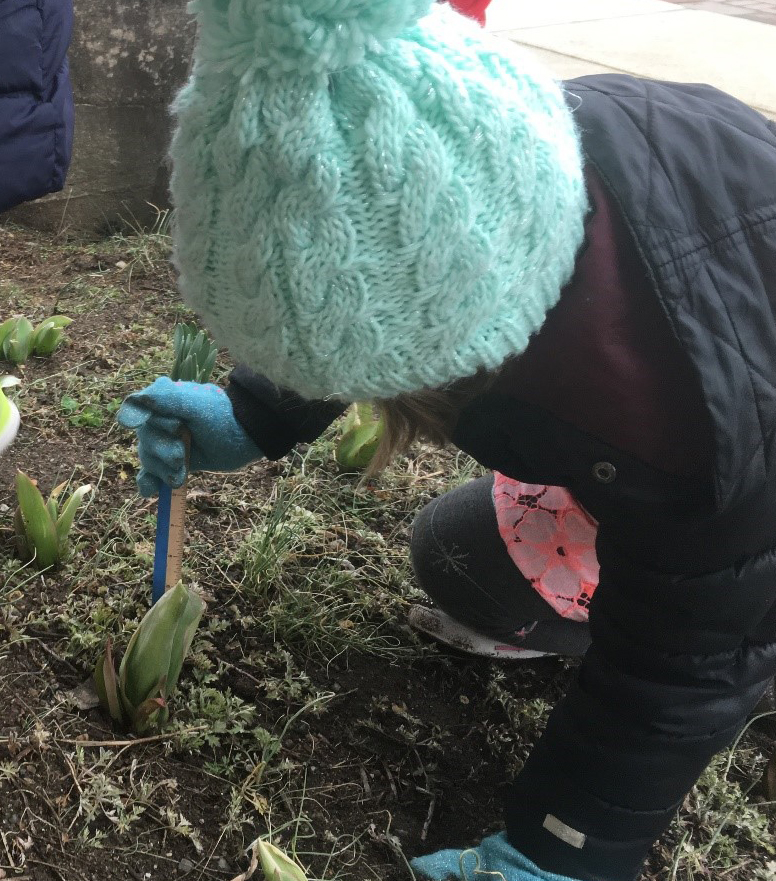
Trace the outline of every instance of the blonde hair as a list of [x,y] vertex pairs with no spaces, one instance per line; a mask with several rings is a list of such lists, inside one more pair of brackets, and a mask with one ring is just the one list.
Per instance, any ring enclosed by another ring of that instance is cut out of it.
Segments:
[[368,476],[374,475],[385,468],[397,456],[406,452],[414,441],[426,441],[441,447],[449,444],[462,410],[477,397],[487,391],[497,377],[497,372],[480,369],[475,374],[443,387],[422,389],[398,395],[389,399],[379,399],[374,402],[384,422],[384,430],[381,441],[368,469]]

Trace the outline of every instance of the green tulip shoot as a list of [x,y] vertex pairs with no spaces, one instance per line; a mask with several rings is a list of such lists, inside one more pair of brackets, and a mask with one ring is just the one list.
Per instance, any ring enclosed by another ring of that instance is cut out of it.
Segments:
[[98,660],[95,671],[95,685],[101,705],[120,726],[132,728],[137,734],[160,730],[169,718],[168,700],[176,687],[184,661],[204,610],[204,601],[180,583],[174,588],[166,592],[148,611],[130,640],[121,662],[117,676],[110,640],[106,645],[105,653]]

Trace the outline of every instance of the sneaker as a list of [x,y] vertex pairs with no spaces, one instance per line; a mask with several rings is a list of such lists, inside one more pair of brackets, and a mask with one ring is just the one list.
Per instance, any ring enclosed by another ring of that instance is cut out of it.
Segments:
[[512,660],[526,660],[557,655],[554,653],[519,647],[490,638],[460,623],[439,609],[415,605],[410,608],[408,619],[410,626],[440,642],[460,651],[482,657]]

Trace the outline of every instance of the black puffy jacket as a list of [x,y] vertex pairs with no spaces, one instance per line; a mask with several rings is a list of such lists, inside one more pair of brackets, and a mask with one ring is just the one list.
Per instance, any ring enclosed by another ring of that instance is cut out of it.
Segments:
[[[520,480],[566,486],[599,522],[600,582],[589,613],[593,641],[575,685],[552,713],[545,733],[509,792],[506,811],[509,840],[542,868],[587,881],[624,881],[637,875],[646,854],[714,753],[731,743],[776,671],[776,162],[776,127],[757,113],[709,86],[660,83],[616,75],[584,77],[566,84],[587,158],[624,220],[650,296],[654,296],[692,375],[709,436],[708,463],[695,474],[679,476],[604,440],[606,434],[578,426],[500,386],[475,401],[461,416],[453,440],[483,464]],[[312,440],[342,408],[333,403],[303,404],[241,368],[236,371],[229,392],[237,417],[268,456],[281,456],[298,440]]]
[[[616,75],[585,77],[567,84],[586,155],[620,208],[658,301],[695,374],[712,433],[710,473],[690,479],[672,476],[532,408],[504,407],[501,401],[480,402],[495,422],[471,417],[461,430],[460,444],[489,466],[505,470],[518,458],[531,463],[536,482],[563,482],[599,522],[597,552],[602,572],[589,615],[593,640],[576,684],[552,714],[546,731],[509,794],[506,821],[511,841],[542,866],[575,878],[623,881],[636,875],[645,855],[712,756],[733,740],[776,670],[776,134],[776,126],[732,98],[706,86],[657,83]],[[545,826],[582,833],[562,840]],[[496,449],[506,435],[514,446]]]

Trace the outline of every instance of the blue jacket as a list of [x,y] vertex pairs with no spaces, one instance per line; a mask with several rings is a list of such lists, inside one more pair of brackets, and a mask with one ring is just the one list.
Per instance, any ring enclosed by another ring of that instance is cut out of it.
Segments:
[[0,0],[0,213],[18,204],[59,190],[63,187],[71,156],[74,118],[73,100],[66,56],[73,25],[72,0]]

